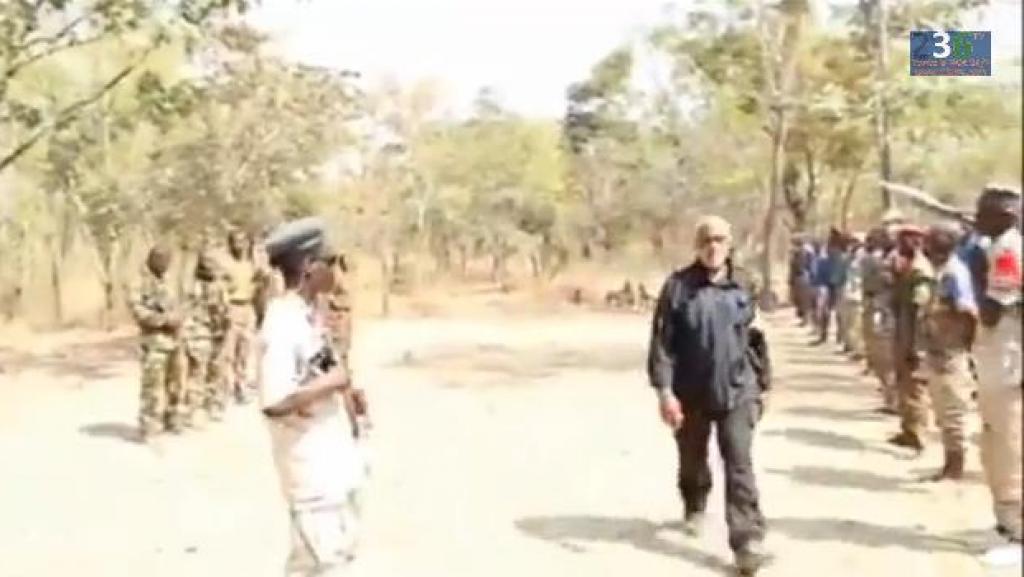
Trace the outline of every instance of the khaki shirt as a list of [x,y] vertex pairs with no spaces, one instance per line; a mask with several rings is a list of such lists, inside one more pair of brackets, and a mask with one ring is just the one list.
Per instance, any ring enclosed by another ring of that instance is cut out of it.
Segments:
[[251,303],[255,295],[257,270],[255,266],[251,261],[244,259],[238,260],[230,257],[223,263],[228,287],[228,297],[231,303],[236,304]]

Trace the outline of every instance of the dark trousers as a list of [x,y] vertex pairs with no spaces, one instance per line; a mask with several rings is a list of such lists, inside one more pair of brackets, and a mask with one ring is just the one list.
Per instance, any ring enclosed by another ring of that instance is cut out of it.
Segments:
[[760,507],[751,454],[754,431],[761,412],[759,401],[750,400],[727,412],[710,412],[690,409],[686,410],[683,425],[675,435],[679,456],[678,485],[687,514],[706,511],[707,498],[713,484],[708,461],[708,445],[712,424],[716,429],[716,435],[725,470],[726,521],[728,526],[730,547],[735,551],[753,540],[762,540],[764,536],[764,520]]

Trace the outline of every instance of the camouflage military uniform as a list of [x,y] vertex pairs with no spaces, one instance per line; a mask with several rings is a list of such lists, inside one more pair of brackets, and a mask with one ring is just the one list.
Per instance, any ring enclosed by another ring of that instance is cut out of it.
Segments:
[[141,376],[139,421],[140,430],[144,436],[154,435],[165,427],[172,430],[180,428],[185,413],[181,387],[181,361],[178,335],[165,327],[169,318],[177,312],[177,306],[169,283],[166,278],[159,278],[145,268],[140,281],[130,289],[130,309],[141,333],[140,345],[142,372]]
[[197,410],[201,408],[206,410],[212,418],[219,419],[225,408],[227,390],[224,371],[221,361],[223,345],[229,322],[227,294],[223,285],[219,280],[204,280],[196,279],[187,296],[187,316],[183,329],[184,344],[188,362],[188,375],[186,401],[188,420],[192,421]]
[[897,408],[897,396],[895,388],[893,354],[894,322],[892,308],[892,280],[886,269],[885,255],[880,249],[864,256],[862,267],[862,289],[864,297],[862,312],[862,328],[868,367],[880,382],[885,408],[895,412]]
[[924,371],[923,356],[925,342],[922,337],[924,313],[931,298],[933,275],[932,266],[922,254],[918,253],[909,263],[894,262],[895,272],[893,306],[895,320],[894,355],[897,389],[902,434],[916,441],[917,446],[923,444],[925,429],[927,425],[927,401],[925,395],[927,377]]

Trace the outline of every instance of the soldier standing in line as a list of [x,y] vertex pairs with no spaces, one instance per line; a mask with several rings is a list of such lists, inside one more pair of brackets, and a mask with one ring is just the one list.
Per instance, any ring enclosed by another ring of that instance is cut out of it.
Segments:
[[205,410],[211,420],[221,421],[226,405],[227,392],[224,370],[221,362],[224,339],[229,323],[229,306],[225,287],[218,277],[214,260],[208,253],[202,253],[197,263],[194,282],[189,289],[187,297],[187,315],[184,327],[184,344],[188,362],[188,389],[186,395],[188,409],[187,424],[195,425],[195,414],[200,409]]
[[884,228],[878,226],[869,233],[866,243],[866,253],[862,262],[862,286],[864,302],[862,324],[867,355],[867,366],[879,381],[883,399],[883,405],[880,411],[890,414],[897,414],[898,405],[895,384],[893,357],[894,347],[894,322],[892,310],[892,274],[886,265],[888,255],[893,248],[892,240]]
[[826,246],[825,253],[819,261],[816,272],[820,303],[819,308],[820,316],[819,337],[815,344],[820,345],[826,344],[832,317],[836,314],[837,320],[836,342],[840,343],[843,330],[841,323],[841,317],[837,314],[841,293],[846,282],[847,264],[844,249],[844,240],[838,230],[834,229],[830,231]]
[[254,334],[256,323],[256,308],[254,300],[260,279],[250,253],[250,246],[245,234],[239,230],[233,230],[228,237],[229,258],[225,264],[228,291],[230,327],[225,337],[224,346],[224,363],[227,368],[228,382],[238,403],[242,404],[248,402],[252,396],[253,384],[250,373]]
[[927,423],[926,401],[925,394],[927,379],[923,372],[922,353],[924,342],[922,338],[922,323],[925,310],[931,299],[931,286],[934,276],[931,265],[923,253],[924,232],[919,226],[903,225],[897,235],[897,249],[891,260],[894,272],[893,307],[895,324],[894,345],[894,357],[901,431],[889,439],[889,443],[921,452],[924,447],[924,434]]
[[985,275],[981,282],[984,291],[979,295],[980,327],[975,349],[978,377],[978,402],[983,425],[981,445],[982,463],[991,492],[998,533],[1011,542],[1009,546],[998,547],[989,552],[986,560],[992,563],[1020,562],[1022,530],[1022,390],[1024,383],[1022,372],[1022,312],[1022,238],[1020,230],[1021,195],[1019,191],[1000,187],[989,187],[984,190],[977,204],[977,230],[991,241],[986,250]]
[[842,288],[840,302],[840,317],[844,320],[839,324],[842,331],[842,339],[845,352],[858,361],[864,358],[864,344],[862,338],[861,322],[863,305],[863,282],[864,238],[861,233],[855,233],[849,236],[846,245],[846,281]]
[[930,479],[938,482],[945,479],[958,480],[963,478],[966,446],[965,420],[969,408],[973,382],[970,370],[970,351],[974,338],[978,313],[970,274],[967,267],[955,252],[959,234],[956,228],[948,225],[932,227],[927,236],[927,253],[936,271],[936,282],[926,314],[925,333],[930,392],[936,421],[940,429],[945,456],[942,470]]
[[141,438],[144,442],[165,429],[178,434],[181,430],[184,408],[182,395],[179,332],[183,320],[166,275],[170,262],[170,252],[162,246],[155,246],[150,250],[140,280],[129,291],[130,310],[140,330],[141,369],[139,425]]

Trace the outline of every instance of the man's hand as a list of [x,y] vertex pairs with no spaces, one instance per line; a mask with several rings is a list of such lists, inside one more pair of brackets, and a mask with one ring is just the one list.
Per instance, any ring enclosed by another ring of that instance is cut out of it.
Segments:
[[659,408],[661,419],[671,430],[676,431],[681,427],[684,419],[681,404],[671,391],[659,391]]
[[758,402],[758,407],[759,413],[757,417],[757,421],[761,421],[768,410],[770,406],[770,401],[771,395],[766,391],[761,393]]

